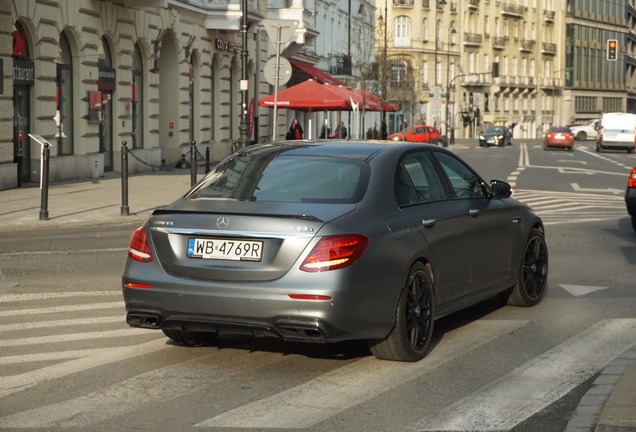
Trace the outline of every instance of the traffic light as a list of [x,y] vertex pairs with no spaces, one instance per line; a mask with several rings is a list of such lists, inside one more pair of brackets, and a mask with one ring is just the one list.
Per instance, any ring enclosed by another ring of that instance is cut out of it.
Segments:
[[609,61],[616,61],[617,59],[618,42],[617,39],[608,39],[607,42],[606,55],[606,59]]

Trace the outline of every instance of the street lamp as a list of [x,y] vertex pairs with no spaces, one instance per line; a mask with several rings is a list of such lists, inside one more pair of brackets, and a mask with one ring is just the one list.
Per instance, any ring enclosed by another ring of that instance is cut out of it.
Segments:
[[[438,51],[440,28],[440,20],[437,19],[437,13],[435,19],[435,40],[434,63],[434,87],[438,87]],[[436,0],[436,11],[443,10],[446,4],[446,0]],[[437,113],[435,116],[435,126],[437,126]]]
[[[454,26],[450,26],[447,47],[447,62],[446,97],[445,120],[445,140],[448,144],[448,134],[450,111],[450,90],[451,92],[450,83],[451,85],[450,76],[450,47],[455,44],[453,37],[453,35],[457,33],[457,31]],[[454,145],[454,133],[451,137]]]

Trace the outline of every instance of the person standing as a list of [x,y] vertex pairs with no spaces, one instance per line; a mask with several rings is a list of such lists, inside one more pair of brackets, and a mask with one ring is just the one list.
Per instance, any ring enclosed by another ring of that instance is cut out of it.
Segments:
[[294,140],[298,140],[303,139],[303,131],[302,127],[298,121],[297,118],[294,118],[290,127],[289,132],[287,135],[287,139]]
[[347,136],[347,129],[343,121],[340,121],[340,122],[334,134],[334,138],[338,138],[345,139]]

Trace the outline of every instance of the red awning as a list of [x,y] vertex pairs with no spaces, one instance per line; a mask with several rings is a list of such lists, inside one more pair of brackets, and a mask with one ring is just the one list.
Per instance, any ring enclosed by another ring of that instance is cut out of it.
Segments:
[[316,68],[312,66],[300,63],[293,60],[289,60],[292,66],[300,70],[308,75],[312,78],[319,82],[324,84],[339,85],[345,86],[347,84],[333,77],[327,73]]

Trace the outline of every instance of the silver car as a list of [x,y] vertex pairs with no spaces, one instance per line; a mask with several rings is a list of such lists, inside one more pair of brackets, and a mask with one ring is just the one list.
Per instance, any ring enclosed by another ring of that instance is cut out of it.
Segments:
[[483,181],[467,164],[450,151],[436,146],[398,142],[363,142],[333,140],[271,143],[251,146],[228,157],[178,201],[155,211],[132,235],[122,281],[129,326],[163,330],[168,337],[184,345],[201,345],[220,335],[237,333],[319,343],[358,339],[367,340],[372,353],[381,360],[418,361],[428,352],[435,320],[495,295],[513,305],[534,306],[544,298],[547,288],[548,254],[542,221],[530,208],[512,198],[510,185],[501,180]]

